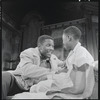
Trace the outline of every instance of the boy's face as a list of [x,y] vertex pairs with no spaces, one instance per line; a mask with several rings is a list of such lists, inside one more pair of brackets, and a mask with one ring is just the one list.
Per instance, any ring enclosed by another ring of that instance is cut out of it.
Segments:
[[48,58],[49,57],[51,57],[52,52],[53,54],[54,48],[54,41],[51,39],[45,39],[43,43],[39,46],[40,52],[42,55]]
[[65,35],[64,33],[62,37],[63,43],[63,45],[66,50],[70,50],[71,48],[72,40],[70,35]]

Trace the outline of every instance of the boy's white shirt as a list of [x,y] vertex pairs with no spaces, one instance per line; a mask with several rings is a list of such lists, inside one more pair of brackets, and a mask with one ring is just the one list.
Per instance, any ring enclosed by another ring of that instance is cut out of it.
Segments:
[[80,45],[82,44],[79,42],[78,42],[74,49],[75,50],[70,51],[70,54],[69,52],[68,56],[66,60],[66,64],[69,70],[68,73],[70,73],[73,67],[73,63],[74,64],[78,67],[79,67],[85,63],[90,64],[88,65],[93,65],[94,60],[90,53],[86,50],[87,49]]

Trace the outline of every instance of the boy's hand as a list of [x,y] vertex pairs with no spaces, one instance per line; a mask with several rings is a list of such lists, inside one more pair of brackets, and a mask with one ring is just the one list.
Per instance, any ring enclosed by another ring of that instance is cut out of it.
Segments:
[[67,73],[68,70],[66,66],[64,69],[60,70],[58,70],[58,72],[55,73],[58,74],[62,72]]
[[66,61],[64,61],[58,65],[58,67],[65,68],[66,66]]

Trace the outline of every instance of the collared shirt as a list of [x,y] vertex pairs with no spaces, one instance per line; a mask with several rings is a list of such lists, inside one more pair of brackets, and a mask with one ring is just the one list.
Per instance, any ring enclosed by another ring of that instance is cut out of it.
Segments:
[[38,48],[37,49],[38,53],[40,57],[40,67],[43,67],[51,69],[51,67],[50,58],[46,58],[42,55],[41,54]]
[[80,45],[82,44],[79,42],[78,42],[74,49],[70,51],[70,54],[69,52],[68,56],[66,60],[66,64],[69,70],[69,74],[72,68],[73,68],[73,64],[77,66],[78,67],[79,67],[84,64],[86,63],[90,65],[94,62],[94,60],[90,53],[86,50],[87,49]]
[[47,60],[41,60],[40,63],[40,67],[43,67],[51,69],[51,66],[50,59],[45,59]]

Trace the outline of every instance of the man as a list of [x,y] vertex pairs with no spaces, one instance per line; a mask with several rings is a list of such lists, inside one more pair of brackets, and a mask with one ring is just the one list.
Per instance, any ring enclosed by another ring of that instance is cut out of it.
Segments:
[[66,64],[68,68],[68,73],[69,73],[74,85],[73,87],[69,88],[62,89],[61,91],[64,93],[78,94],[83,92],[85,88],[86,84],[86,76],[87,78],[86,74],[87,76],[86,72],[91,66],[94,61],[93,57],[91,55],[86,49],[86,48],[83,47],[79,41],[81,36],[81,32],[80,29],[75,26],[70,26],[63,31],[63,36],[62,36],[64,47],[66,50],[70,50],[70,51],[68,55],[66,60]]
[[4,99],[8,96],[6,95],[13,95],[17,93],[19,93],[25,91],[29,91],[30,87],[34,84],[38,83],[39,81],[47,79],[47,75],[53,70],[53,71],[57,71],[57,67],[59,63],[62,63],[62,61],[58,60],[58,58],[54,55],[52,53],[54,49],[54,43],[53,38],[47,35],[43,35],[38,38],[37,47],[35,48],[31,48],[27,49],[22,52],[21,51],[20,57],[20,61],[16,69],[17,70],[5,72],[2,73],[2,99]]

